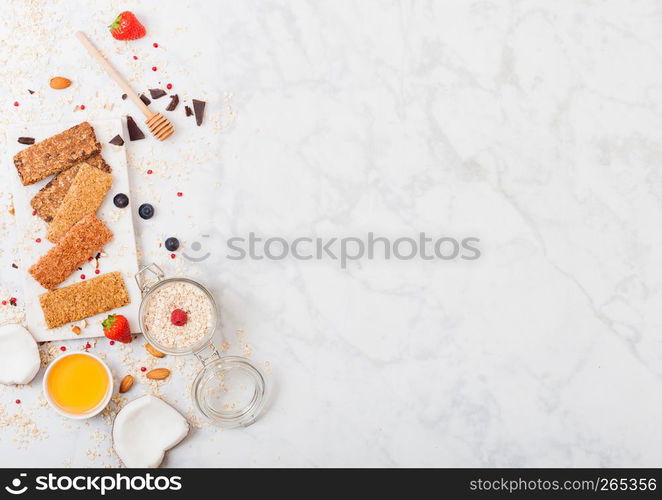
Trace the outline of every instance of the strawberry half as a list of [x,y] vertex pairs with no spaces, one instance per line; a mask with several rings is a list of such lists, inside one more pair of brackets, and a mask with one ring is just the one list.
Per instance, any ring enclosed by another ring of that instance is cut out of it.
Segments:
[[146,28],[141,24],[133,13],[129,11],[124,11],[118,15],[114,21],[109,27],[110,32],[115,39],[124,41],[129,40],[135,40],[144,37],[146,34]]
[[110,314],[102,323],[103,331],[105,336],[110,339],[124,343],[130,343],[132,339],[131,333],[128,321],[123,315]]

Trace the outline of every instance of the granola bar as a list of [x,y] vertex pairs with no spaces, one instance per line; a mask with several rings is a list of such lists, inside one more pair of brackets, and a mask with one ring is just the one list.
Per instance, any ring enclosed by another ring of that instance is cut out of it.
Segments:
[[130,299],[121,272],[112,272],[87,281],[80,282],[63,288],[44,293],[39,298],[41,306],[47,326],[50,329],[118,308],[130,304]]
[[[43,219],[46,222],[51,222],[70,187],[79,169],[80,164],[78,164],[64,171],[59,173],[40,190],[31,200],[31,205],[36,215]],[[110,173],[111,169],[100,154],[96,154],[84,161],[88,164],[105,172]]]
[[112,239],[113,233],[94,215],[88,215],[78,222],[67,232],[56,246],[52,248],[29,269],[29,273],[46,289],[53,289],[65,280],[92,255]]
[[96,213],[112,183],[112,175],[104,172],[83,162],[80,167],[68,191],[47,230],[47,239],[56,244],[72,226],[82,218],[87,215]]
[[76,164],[100,152],[101,146],[96,137],[92,126],[87,122],[83,122],[73,127],[21,151],[14,156],[14,162],[23,185],[31,185],[51,175],[67,169]]

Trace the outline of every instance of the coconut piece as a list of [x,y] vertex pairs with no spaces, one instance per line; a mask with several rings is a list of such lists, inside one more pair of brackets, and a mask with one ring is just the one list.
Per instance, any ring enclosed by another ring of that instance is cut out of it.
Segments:
[[8,324],[0,327],[0,384],[9,385],[21,385],[29,383],[36,375],[40,367],[40,358],[37,344],[27,329],[17,324]]
[[118,413],[115,419],[113,429],[113,441],[115,451],[126,467],[133,468],[157,468],[163,460],[166,451],[174,447],[186,437],[189,431],[188,421],[174,408],[157,397],[150,395],[145,395],[130,402]]

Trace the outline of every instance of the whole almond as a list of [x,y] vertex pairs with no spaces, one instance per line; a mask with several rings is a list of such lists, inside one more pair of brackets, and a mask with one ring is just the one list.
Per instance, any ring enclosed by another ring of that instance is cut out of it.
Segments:
[[50,80],[50,87],[54,89],[64,89],[70,86],[72,82],[68,79],[63,77],[55,77]]
[[146,374],[146,377],[153,380],[163,380],[170,376],[171,371],[165,368],[157,368],[150,371]]
[[126,393],[133,385],[134,381],[134,377],[131,375],[126,375],[122,380],[120,384],[119,392],[122,393]]
[[165,357],[165,354],[159,351],[149,344],[145,344],[145,346],[144,346],[149,353],[154,356],[158,358],[162,358]]

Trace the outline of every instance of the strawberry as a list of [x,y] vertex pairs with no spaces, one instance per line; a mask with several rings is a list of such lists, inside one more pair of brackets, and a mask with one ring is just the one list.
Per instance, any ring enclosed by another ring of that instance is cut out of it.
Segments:
[[102,323],[103,331],[105,336],[110,339],[124,343],[130,343],[132,340],[131,331],[127,319],[121,315],[110,314]]
[[114,38],[118,40],[135,40],[144,37],[146,33],[145,27],[141,24],[133,13],[129,11],[124,11],[118,15],[114,21],[109,27],[111,33]]

